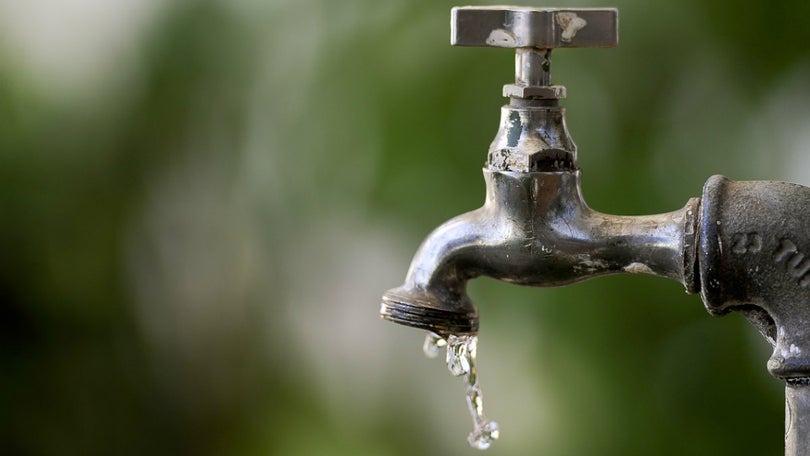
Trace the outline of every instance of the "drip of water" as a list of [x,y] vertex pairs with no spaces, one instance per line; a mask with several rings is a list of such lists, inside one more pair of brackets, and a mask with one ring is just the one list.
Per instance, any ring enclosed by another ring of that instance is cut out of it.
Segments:
[[435,358],[443,347],[447,348],[446,361],[448,368],[452,375],[457,377],[464,376],[466,385],[466,398],[469,411],[473,420],[474,430],[468,435],[468,442],[474,448],[482,450],[487,449],[499,436],[499,428],[496,422],[488,420],[484,414],[481,390],[479,386],[475,361],[477,353],[477,335],[449,335],[446,340],[433,333],[428,333],[423,348],[426,355],[431,358]]
[[450,335],[447,340],[447,346],[446,361],[448,369],[454,377],[458,377],[465,375],[473,374],[472,369],[473,360],[476,354],[477,336],[460,336]]
[[423,347],[423,351],[426,357],[433,359],[437,357],[440,353],[442,348],[446,347],[447,343],[446,341],[435,333],[429,332],[426,337]]

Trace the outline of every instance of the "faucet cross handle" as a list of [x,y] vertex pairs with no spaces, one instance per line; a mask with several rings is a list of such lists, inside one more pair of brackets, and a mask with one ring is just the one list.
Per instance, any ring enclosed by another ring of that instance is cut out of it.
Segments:
[[614,8],[542,8],[507,6],[469,6],[453,8],[451,20],[451,45],[459,46],[516,48],[515,84],[504,85],[504,96],[519,98],[540,98],[557,99],[565,97],[565,87],[551,85],[550,55],[552,49],[572,47],[615,47],[618,43],[618,11]]

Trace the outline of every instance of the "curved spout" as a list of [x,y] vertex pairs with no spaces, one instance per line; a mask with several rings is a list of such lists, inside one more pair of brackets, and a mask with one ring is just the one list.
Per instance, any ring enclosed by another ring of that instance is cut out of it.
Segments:
[[695,224],[698,200],[693,198],[683,209],[669,213],[647,216],[613,216],[594,211],[585,204],[580,192],[580,172],[543,172],[521,173],[484,169],[488,195],[483,207],[450,220],[438,228],[425,240],[413,259],[404,285],[384,293],[381,309],[382,318],[444,334],[475,333],[478,328],[477,310],[466,293],[466,281],[481,275],[516,284],[541,287],[566,285],[601,275],[616,273],[646,273],[678,280],[692,291],[694,274]]

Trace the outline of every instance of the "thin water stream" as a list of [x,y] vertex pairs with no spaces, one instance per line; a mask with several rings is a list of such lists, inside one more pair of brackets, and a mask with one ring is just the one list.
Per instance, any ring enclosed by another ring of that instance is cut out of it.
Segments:
[[449,335],[446,340],[433,332],[427,334],[423,348],[425,355],[430,358],[436,358],[441,352],[442,348],[446,348],[446,360],[447,366],[452,375],[458,377],[464,376],[466,384],[466,400],[473,422],[474,428],[468,437],[468,442],[472,447],[483,450],[488,448],[499,436],[499,428],[497,423],[487,419],[484,413],[481,389],[479,385],[475,360],[477,355],[477,335]]

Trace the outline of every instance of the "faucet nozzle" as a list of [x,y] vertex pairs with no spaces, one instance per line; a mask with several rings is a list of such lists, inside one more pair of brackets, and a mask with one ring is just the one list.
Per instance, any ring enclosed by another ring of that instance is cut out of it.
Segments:
[[478,311],[466,295],[462,296],[438,296],[435,291],[410,288],[404,286],[387,291],[382,297],[381,316],[389,321],[433,332],[443,337],[450,335],[471,334],[477,333],[479,325]]

